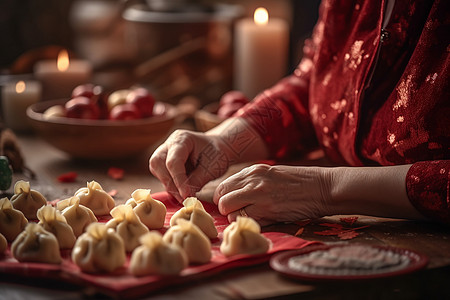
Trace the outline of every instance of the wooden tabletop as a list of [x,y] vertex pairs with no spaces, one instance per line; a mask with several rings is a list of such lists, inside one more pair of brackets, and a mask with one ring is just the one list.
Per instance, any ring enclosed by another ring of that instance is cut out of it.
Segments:
[[[369,299],[409,299],[450,297],[450,289],[448,285],[450,277],[450,227],[438,224],[361,216],[333,216],[303,223],[283,225],[285,231],[307,240],[320,241],[326,243],[361,243],[399,247],[421,252],[429,258],[429,264],[425,269],[415,273],[387,279],[380,279],[354,283],[343,282],[337,283],[303,282],[285,277],[272,270],[267,263],[236,270],[230,270],[202,281],[197,280],[150,295],[144,298],[159,299],[183,298],[216,299],[281,299],[290,298],[315,299]],[[128,199],[133,191],[138,188],[149,188],[154,192],[164,191],[163,185],[148,171],[148,159],[153,149],[131,159],[110,161],[85,161],[73,159],[55,149],[32,134],[18,135],[20,145],[26,164],[35,174],[35,179],[21,174],[14,175],[14,180],[24,179],[30,182],[32,188],[38,190],[50,200],[66,198],[92,180],[99,182],[106,191],[117,190],[115,198],[118,203],[122,203]],[[0,273],[0,295],[9,295],[15,299],[29,299],[31,294],[44,299],[77,299],[86,294],[96,295],[94,291],[62,282],[55,285],[53,282],[38,282]],[[335,235],[321,235],[320,232],[327,229],[325,224],[338,224],[354,229],[359,235],[348,240],[344,240]],[[220,179],[207,185],[199,194],[200,199],[208,201]],[[77,172],[77,181],[70,183],[59,183],[57,177],[68,172]],[[125,172],[122,180],[116,180],[108,176],[107,172],[110,167],[122,168]],[[233,166],[227,175],[238,170],[243,166]],[[270,231],[275,228],[268,227],[262,230]],[[353,225],[347,222],[353,217]]]

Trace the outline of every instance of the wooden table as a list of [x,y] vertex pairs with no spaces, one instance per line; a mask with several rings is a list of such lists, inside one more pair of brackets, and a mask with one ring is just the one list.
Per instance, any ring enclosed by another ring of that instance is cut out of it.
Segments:
[[[360,235],[346,242],[335,236],[322,236],[315,233],[325,229],[321,223],[339,223],[342,216],[334,216],[315,220],[304,226],[300,237],[307,240],[315,240],[327,243],[363,243],[401,247],[421,252],[429,257],[429,263],[426,269],[415,273],[388,279],[369,280],[364,282],[326,283],[309,283],[296,281],[282,276],[265,264],[225,272],[205,280],[197,281],[163,290],[145,298],[158,299],[269,299],[295,298],[310,299],[388,299],[450,298],[450,288],[448,284],[450,277],[450,228],[437,224],[359,216],[355,227],[369,226],[358,231]],[[20,174],[16,174],[14,180],[24,179],[30,182],[32,188],[40,191],[50,200],[71,196],[80,187],[92,180],[99,182],[106,191],[117,190],[116,201],[121,204],[128,199],[133,191],[138,188],[150,188],[154,192],[163,191],[163,186],[148,170],[148,159],[153,149],[132,159],[112,161],[84,161],[71,159],[33,135],[20,135],[19,139],[26,165],[37,174],[35,178],[28,178]],[[94,291],[62,282],[31,281],[0,273],[0,299],[77,299],[86,294],[100,296]],[[108,167],[118,167],[126,170],[123,180],[114,180],[107,175]],[[56,178],[62,174],[73,171],[78,173],[77,181],[72,183],[59,183]],[[198,197],[204,200],[209,200],[214,187],[220,180],[208,184]],[[284,226],[292,235],[296,234],[301,226],[294,224]],[[243,166],[235,166],[228,172],[233,173]]]

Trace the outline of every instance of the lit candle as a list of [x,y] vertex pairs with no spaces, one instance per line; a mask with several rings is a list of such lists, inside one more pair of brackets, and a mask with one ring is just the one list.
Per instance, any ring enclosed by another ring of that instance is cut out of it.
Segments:
[[259,93],[273,85],[286,74],[289,38],[289,27],[286,21],[278,18],[270,18],[266,9],[262,8],[255,9],[253,20],[249,18],[237,21],[235,29],[235,45],[234,88],[243,92],[247,97],[252,98]]
[[70,60],[67,51],[63,50],[59,53],[57,61],[51,60],[46,60],[37,62],[34,69],[35,77],[42,82],[43,88],[43,100],[53,99],[69,98],[74,87],[78,85],[90,82],[92,74],[92,66],[88,61],[84,60],[74,59]]
[[36,81],[19,81],[17,82],[10,82],[6,83],[2,90],[2,112],[5,125],[9,128],[15,131],[27,131],[31,128],[26,114],[27,107],[39,101],[41,97],[41,84]]

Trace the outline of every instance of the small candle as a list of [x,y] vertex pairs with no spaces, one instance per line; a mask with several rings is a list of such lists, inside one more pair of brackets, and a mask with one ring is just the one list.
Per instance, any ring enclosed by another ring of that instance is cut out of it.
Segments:
[[41,84],[36,81],[19,81],[17,82],[9,82],[4,85],[2,92],[2,108],[3,118],[6,126],[15,131],[26,131],[30,130],[30,126],[26,112],[27,107],[39,101],[41,97]]
[[75,59],[69,60],[68,52],[64,50],[59,53],[57,60],[46,60],[37,62],[34,69],[35,77],[42,82],[43,88],[43,100],[54,99],[69,98],[74,87],[78,85],[90,82],[92,74],[92,66],[88,61]]
[[270,87],[283,77],[286,73],[289,41],[289,27],[286,21],[278,18],[270,18],[266,9],[262,8],[255,9],[253,20],[249,18],[240,20],[236,23],[235,32],[235,46],[234,85],[235,89],[242,91],[247,97],[252,98],[265,89]]

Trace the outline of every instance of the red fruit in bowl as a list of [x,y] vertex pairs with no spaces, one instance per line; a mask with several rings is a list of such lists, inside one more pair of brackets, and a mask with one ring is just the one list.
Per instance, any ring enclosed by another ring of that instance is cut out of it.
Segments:
[[100,115],[100,110],[98,106],[89,98],[80,96],[67,101],[65,105],[66,117],[70,118],[89,119],[99,119]]
[[125,104],[119,104],[113,107],[110,112],[109,115],[109,119],[112,120],[133,120],[142,118],[142,116],[138,108],[133,104],[127,103],[123,103]]
[[91,84],[83,84],[76,86],[73,90],[71,96],[71,98],[75,98],[81,96],[89,98],[91,98],[95,95],[94,91],[95,85]]
[[248,103],[249,101],[247,97],[241,92],[240,91],[232,90],[223,94],[220,100],[219,105],[222,106],[229,104],[240,103],[241,105],[242,106]]
[[155,100],[154,98],[147,89],[143,88],[138,88],[134,90],[133,90],[128,94],[126,99],[126,103],[133,104],[138,108],[143,118],[144,117],[149,117],[153,115],[153,109],[155,104]]

